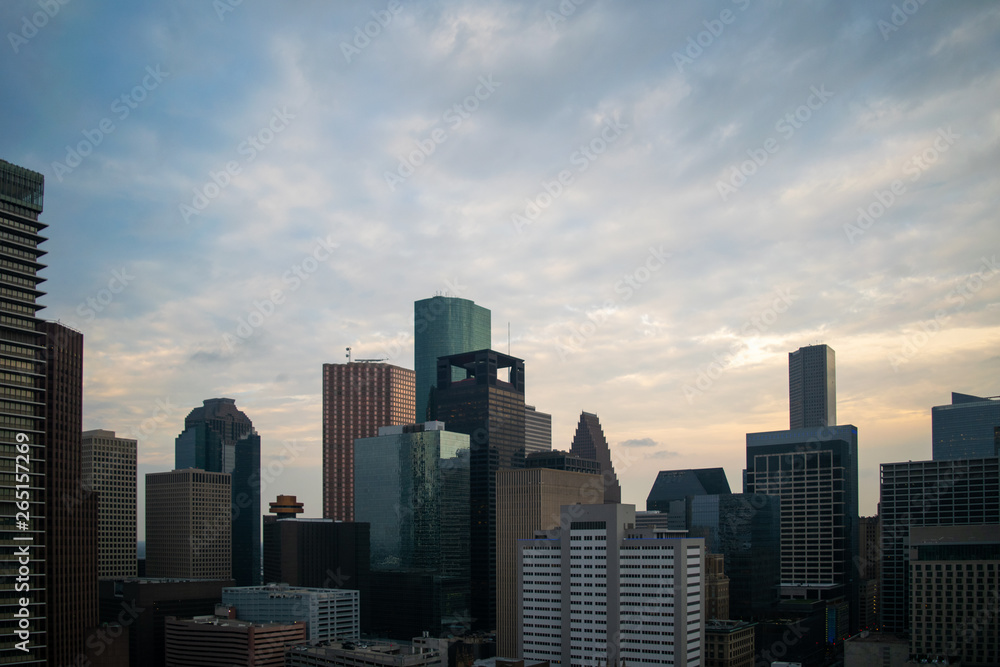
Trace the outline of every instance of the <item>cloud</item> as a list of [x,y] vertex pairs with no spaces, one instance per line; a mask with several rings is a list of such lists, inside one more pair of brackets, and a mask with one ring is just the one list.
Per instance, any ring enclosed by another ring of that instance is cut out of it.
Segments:
[[659,445],[659,443],[647,437],[647,438],[625,440],[619,444],[626,447],[654,447]]

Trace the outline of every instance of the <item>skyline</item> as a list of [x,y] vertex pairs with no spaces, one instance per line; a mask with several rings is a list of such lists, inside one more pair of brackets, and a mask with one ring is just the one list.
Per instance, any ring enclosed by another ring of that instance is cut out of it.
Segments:
[[553,448],[568,449],[581,411],[599,415],[626,501],[642,509],[658,470],[723,466],[737,492],[747,433],[786,429],[788,422],[787,353],[822,342],[837,351],[838,422],[859,427],[861,515],[875,514],[879,463],[931,459],[931,406],[950,404],[950,392],[998,396],[1000,313],[998,190],[1000,9],[994,5],[823,3],[806,6],[745,0],[673,8],[654,4],[377,2],[341,8],[305,1],[291,7],[258,7],[221,0],[150,8],[61,5],[33,32],[28,28],[42,4],[17,0],[0,8],[5,37],[2,158],[46,177],[44,316],[84,332],[84,426],[139,440],[139,522],[142,535],[144,472],[169,470],[185,414],[209,398],[232,397],[261,433],[263,470],[294,440],[294,454],[261,499],[294,492],[312,516],[321,516],[322,364],[346,362],[345,351],[413,369],[413,302],[444,291],[491,310],[493,348],[512,355],[525,360],[526,402],[553,416]]

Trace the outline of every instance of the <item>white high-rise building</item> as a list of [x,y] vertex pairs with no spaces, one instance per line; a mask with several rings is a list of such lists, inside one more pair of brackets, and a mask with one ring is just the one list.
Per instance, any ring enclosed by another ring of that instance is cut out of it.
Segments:
[[360,636],[360,608],[359,591],[351,589],[336,589],[297,587],[284,584],[271,584],[257,587],[229,587],[222,590],[222,605],[235,607],[236,618],[256,623],[305,621],[307,625],[307,639],[311,641],[336,640],[358,640]]
[[562,507],[563,527],[537,534],[534,539],[520,541],[519,579],[521,615],[519,630],[521,657],[572,667],[627,664],[689,666],[702,665],[701,650],[704,625],[702,610],[702,567],[704,539],[676,537],[676,533],[648,528],[635,529],[635,505],[610,504],[602,505],[567,505]]
[[90,430],[82,433],[82,478],[84,487],[80,494],[98,492],[98,577],[134,577],[137,573],[137,533],[136,529],[137,513],[137,439],[116,437],[114,430]]

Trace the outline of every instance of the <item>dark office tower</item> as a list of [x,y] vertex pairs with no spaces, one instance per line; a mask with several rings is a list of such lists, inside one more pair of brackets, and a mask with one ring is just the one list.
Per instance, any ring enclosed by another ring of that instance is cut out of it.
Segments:
[[[437,386],[437,359],[441,357],[491,348],[491,312],[469,300],[455,297],[436,296],[414,302],[414,364],[416,383],[416,406],[415,419],[411,416],[409,422],[423,422],[432,418],[428,406],[432,388]],[[459,380],[465,377],[462,369],[456,369],[451,378]]]
[[932,460],[968,459],[1000,456],[1000,396],[985,398],[953,392],[951,405],[938,406],[932,407]]
[[414,371],[383,363],[356,362],[345,364],[323,364],[323,517],[343,521],[354,521],[354,440],[377,435],[379,427],[414,423]]
[[689,511],[688,498],[692,496],[717,495],[729,495],[731,491],[725,472],[723,468],[711,468],[707,469],[695,469],[660,471],[647,498],[646,510],[665,513],[666,527],[672,530],[686,530]]
[[687,526],[689,537],[701,537],[705,539],[706,551],[724,555],[724,572],[729,578],[729,618],[746,620],[759,619],[772,611],[777,601],[780,582],[781,523],[780,498],[773,496],[745,494],[696,495],[689,498]]
[[211,472],[229,473],[231,477],[231,506],[232,516],[231,557],[232,577],[239,586],[261,585],[261,563],[260,438],[254,429],[251,420],[235,406],[235,400],[228,398],[205,399],[202,407],[194,408],[185,420],[185,430],[175,439],[175,470],[195,468]]
[[880,532],[880,521],[878,516],[872,517],[859,517],[858,531],[859,541],[859,553],[855,562],[859,580],[859,609],[858,613],[860,630],[876,630],[879,624],[879,585],[881,561]]
[[[492,350],[480,350],[472,352],[442,357],[438,360],[436,419],[444,422],[449,431],[470,435],[471,601],[475,629],[495,630],[496,625],[497,558],[496,474],[499,469],[524,468],[524,361]],[[509,369],[508,382],[498,378],[499,369]],[[463,371],[463,379],[454,379],[454,369]]]
[[540,412],[533,406],[525,405],[525,447],[527,455],[534,452],[546,452],[552,450],[551,435],[551,414]]
[[588,459],[559,450],[551,450],[528,453],[525,458],[525,469],[542,468],[591,474],[600,475],[601,471],[600,463],[592,459]]
[[[46,239],[39,234],[47,226],[37,220],[42,209],[44,184],[42,175],[0,160],[0,309],[4,312],[0,318],[0,394],[0,503],[3,518],[0,525],[0,549],[5,569],[4,583],[0,590],[0,634],[5,639],[0,647],[0,663],[44,664],[46,659],[45,558],[46,554],[45,427],[45,336],[42,322],[34,313],[43,307],[35,301],[42,294],[37,285],[45,280],[37,274],[44,266],[39,260],[46,252],[38,247]],[[26,576],[19,571],[18,558],[25,559]],[[26,612],[28,629],[17,627]]]
[[881,623],[883,631],[901,632],[910,628],[910,584],[909,552],[912,529],[918,527],[985,525],[1000,523],[1000,457],[974,459],[888,463],[881,464],[881,485],[880,508],[882,556],[881,571]]
[[584,458],[599,461],[605,487],[605,504],[621,504],[621,488],[612,463],[610,449],[596,414],[582,412],[574,438],[571,445],[570,453]]
[[836,398],[835,353],[828,345],[815,345],[800,348],[796,351],[789,353],[789,391],[790,429],[813,428],[836,425]]
[[49,663],[55,665],[71,664],[85,649],[86,631],[97,625],[97,497],[92,493],[80,498],[82,486],[82,425],[83,335],[58,323],[43,322],[46,338],[46,499],[48,511],[46,531],[48,646]]
[[[781,498],[781,597],[787,600],[834,600],[842,597],[848,602],[852,617],[857,614],[857,591],[858,575],[853,561],[858,552],[857,533],[858,511],[858,447],[857,428],[851,425],[747,434],[747,492],[777,496]],[[857,629],[857,618],[851,618],[848,625],[849,631]]]

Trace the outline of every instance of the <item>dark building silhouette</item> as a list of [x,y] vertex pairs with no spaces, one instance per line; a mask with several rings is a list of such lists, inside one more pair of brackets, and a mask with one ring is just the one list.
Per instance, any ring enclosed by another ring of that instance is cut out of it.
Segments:
[[1000,396],[987,398],[952,392],[952,405],[936,406],[932,408],[932,460],[970,459],[1000,456]]
[[[525,454],[524,361],[492,350],[478,351],[442,357],[438,361],[437,387],[433,394],[434,419],[445,422],[448,431],[470,435],[470,477],[471,623],[477,629],[493,630],[496,626],[497,559],[496,474],[499,469],[524,467]],[[454,369],[464,371],[464,379],[455,380]],[[498,371],[508,369],[508,381],[500,379]]]
[[789,389],[790,429],[811,428],[837,425],[836,410],[835,352],[828,345],[814,345],[800,348],[796,351],[789,353]]
[[[437,386],[437,361],[440,357],[491,348],[491,311],[467,299],[445,296],[435,296],[414,302],[414,337],[415,413],[405,423],[422,423],[432,418],[430,408],[431,389]],[[462,370],[456,368],[452,379],[463,379]],[[373,433],[357,437],[370,437]]]
[[385,363],[354,362],[346,364],[323,364],[323,517],[337,520],[354,522],[354,440],[377,435],[379,427],[414,423],[414,371]]
[[185,429],[175,440],[175,470],[194,468],[212,472],[222,472],[231,474],[232,517],[231,558],[232,576],[239,586],[261,585],[261,544],[260,522],[261,512],[260,489],[260,438],[254,429],[251,420],[235,406],[235,400],[228,398],[205,399],[202,406],[193,409],[185,420]]
[[222,589],[233,585],[232,579],[161,579],[129,578],[125,579],[104,579],[99,582],[99,619],[102,624],[114,624],[121,627],[100,627],[88,640],[88,648],[93,648],[96,655],[98,648],[118,649],[118,642],[128,642],[129,665],[147,667],[165,667],[165,625],[167,617],[189,618],[215,614],[215,607],[222,602]]
[[660,471],[647,498],[646,509],[650,512],[660,512],[666,515],[664,527],[674,530],[686,530],[689,513],[690,496],[723,495],[731,493],[729,484],[723,468],[709,468]]
[[526,455],[525,468],[542,468],[601,475],[601,466],[598,461],[581,457],[565,451],[553,450],[532,452]]
[[621,488],[612,463],[609,445],[605,437],[597,415],[592,413],[582,412],[569,453],[587,459],[599,461],[605,487],[605,504],[621,504]]
[[83,488],[82,471],[83,334],[56,322],[45,322],[47,360],[46,367],[46,496],[49,515],[46,528],[49,662],[56,665],[71,664],[84,651],[87,632],[97,622],[97,494],[80,494]]
[[[0,592],[0,633],[5,638],[0,650],[0,663],[25,662],[43,664],[46,659],[46,582],[45,567],[46,539],[45,364],[45,331],[35,312],[44,307],[36,300],[45,294],[37,288],[45,279],[37,274],[46,266],[39,261],[46,252],[39,247],[46,239],[40,233],[48,226],[37,219],[43,208],[44,180],[41,174],[0,160],[0,287],[0,309],[4,310],[0,323],[0,361],[3,367],[0,377],[0,393],[5,398],[0,404],[0,440],[4,454],[0,459],[0,510],[4,519],[0,528],[0,551],[7,567],[24,557],[28,571],[25,589],[16,590],[13,576]],[[29,628],[21,630],[15,613],[27,608]],[[27,512],[28,520],[18,524],[18,511]],[[25,509],[18,509],[18,502],[28,504]]]

